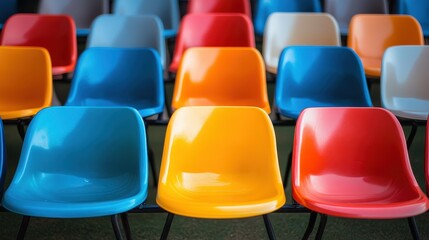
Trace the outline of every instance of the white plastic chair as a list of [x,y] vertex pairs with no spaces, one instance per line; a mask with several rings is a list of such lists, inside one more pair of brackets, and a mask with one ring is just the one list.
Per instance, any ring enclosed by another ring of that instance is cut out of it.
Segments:
[[330,14],[324,13],[282,13],[278,12],[270,15],[267,21],[263,38],[263,55],[267,71],[276,74],[280,55],[283,49],[288,46],[299,45],[316,45],[337,46],[341,46],[340,34],[338,25],[335,19]]

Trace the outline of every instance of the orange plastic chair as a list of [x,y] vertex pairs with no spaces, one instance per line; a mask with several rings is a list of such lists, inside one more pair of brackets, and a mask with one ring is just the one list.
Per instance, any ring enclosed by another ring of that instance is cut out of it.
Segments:
[[419,23],[414,17],[407,15],[366,14],[358,14],[352,17],[349,27],[348,44],[350,48],[354,49],[361,59],[367,76],[378,78],[380,77],[382,58],[385,50],[389,47],[397,45],[424,45],[423,33]]
[[254,48],[247,47],[239,48],[233,48],[212,47],[210,48],[191,48],[187,50],[180,65],[176,76],[176,80],[172,100],[172,106],[173,110],[186,106],[254,106],[262,108],[269,114],[270,108],[266,83],[264,62],[260,53]]
[[[52,84],[51,63],[49,54],[45,49],[37,47],[8,47],[2,46],[0,49],[0,116],[3,120],[20,119],[32,117],[40,110],[46,107],[50,106],[52,95]],[[24,135],[24,126],[18,123],[18,129],[22,138]]]
[[176,72],[182,56],[187,49],[191,47],[255,47],[255,42],[252,22],[246,15],[235,13],[207,13],[205,14],[187,14],[182,20],[176,41],[175,48],[171,63],[169,69],[170,72]]
[[303,111],[298,120],[295,132],[292,180],[292,193],[295,200],[302,205],[312,211],[311,220],[303,239],[309,236],[316,220],[317,214],[321,213],[321,219],[316,239],[321,239],[327,219],[327,215],[349,218],[362,219],[385,219],[408,218],[410,228],[415,240],[419,234],[415,223],[414,216],[424,213],[429,209],[429,201],[420,188],[413,174],[410,164],[404,135],[401,125],[393,114],[383,108],[310,108]]
[[[174,113],[167,128],[156,201],[158,205],[169,212],[161,239],[166,239],[174,214],[190,217],[212,219],[221,219],[242,218],[263,215],[270,240],[274,237],[267,215],[281,207],[286,201],[278,164],[275,134],[272,124],[267,114],[259,108],[253,107],[184,107]],[[243,116],[247,121],[242,121]]]
[[188,2],[187,13],[240,13],[244,14],[250,18],[248,19],[252,19],[251,10],[251,5],[249,0],[189,0]]

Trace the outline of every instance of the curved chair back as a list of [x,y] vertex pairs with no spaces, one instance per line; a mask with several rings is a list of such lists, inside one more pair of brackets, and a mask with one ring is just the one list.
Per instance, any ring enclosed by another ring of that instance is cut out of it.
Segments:
[[396,46],[387,49],[384,55],[382,65],[382,73],[380,81],[381,95],[381,102],[383,107],[391,111],[397,116],[410,119],[421,120],[426,120],[429,113],[429,80],[428,82],[429,70],[427,64],[429,61],[429,46]]
[[253,29],[251,21],[244,14],[228,13],[223,14],[219,13],[220,14],[188,14],[183,18],[176,41],[173,57],[169,69],[172,72],[176,72],[179,64],[184,53],[189,47],[255,47],[255,43]]
[[259,35],[263,35],[266,22],[268,18],[272,13],[277,12],[322,12],[322,8],[320,0],[269,0],[270,1],[262,0],[257,0],[256,7],[255,11],[254,20],[255,33]]
[[176,76],[176,80],[172,100],[172,108],[177,109],[186,106],[257,106],[269,113],[270,109],[267,90],[264,65],[260,53],[254,48],[191,48],[186,51]]
[[429,37],[429,15],[427,14],[429,11],[429,2],[425,0],[395,0],[395,3],[394,12],[399,14],[403,14],[410,15],[416,18],[419,22],[422,27],[423,32],[425,37]]
[[112,15],[107,14],[99,16],[95,19],[91,28],[91,32],[87,41],[87,48],[94,47],[108,47],[131,48],[152,48],[156,50],[161,58],[162,65],[165,66],[166,62],[166,54],[165,43],[163,35],[163,26],[161,20],[156,15]]
[[113,7],[113,14],[132,15],[140,15],[145,14],[156,15],[162,20],[164,28],[164,37],[168,38],[175,37],[179,28],[180,22],[180,13],[178,4],[178,0],[119,0],[115,0]]
[[2,0],[4,1],[0,1],[0,30],[2,29],[3,25],[9,17],[18,12],[18,1],[16,0]]
[[179,215],[202,218],[238,218],[262,215],[273,211],[281,207],[286,202],[278,164],[275,135],[272,124],[266,112],[257,107],[185,107],[174,112],[167,128],[156,201],[158,205],[168,211]]
[[89,48],[81,55],[73,78],[69,95],[65,105],[70,106],[128,106],[137,109],[142,117],[146,117],[163,112],[164,103],[164,92],[161,63],[158,55],[153,49],[145,48],[103,48]]
[[324,13],[273,13],[269,17],[265,28],[263,46],[262,50],[267,71],[272,73],[276,73],[280,55],[284,48],[288,46],[299,45],[320,45],[341,46],[341,40],[338,25],[335,20],[331,15]]
[[0,116],[3,120],[29,117],[35,114],[40,110],[51,105],[52,94],[52,85],[51,63],[48,52],[45,49],[37,47],[8,47],[2,46],[0,49]]
[[60,0],[62,1],[54,0],[40,0],[39,4],[38,13],[43,14],[63,14],[70,15],[74,20],[76,25],[77,31],[77,36],[87,36],[89,32],[92,22],[96,17],[100,15],[109,13],[109,0]]
[[311,107],[371,107],[372,104],[365,77],[362,65],[359,58],[353,50],[345,47],[317,46],[295,46],[286,48],[282,53],[280,59],[275,96],[275,102],[280,114],[293,119],[297,119],[301,112],[305,109]]
[[25,138],[21,155],[15,175],[3,198],[3,206],[10,211],[27,216],[59,218],[76,218],[106,216],[125,212],[139,205],[146,199],[148,182],[146,137],[144,124],[140,116],[133,108],[122,108],[65,107],[50,107],[38,113],[31,122]]
[[411,16],[405,15],[370,14],[358,14],[353,17],[350,23],[348,39],[348,46],[357,52],[362,61],[366,75],[373,77],[380,77],[381,65],[383,55],[385,50],[389,47],[397,45],[424,45],[423,33],[417,20]]
[[248,19],[252,19],[250,0],[195,0],[191,0],[188,2],[187,13],[240,13],[244,14],[250,18]]
[[55,75],[72,72],[75,66],[77,57],[77,45],[75,25],[73,20],[70,16],[61,15],[27,14],[15,14],[7,21],[2,32],[1,46],[36,46],[46,48],[50,54],[52,65],[52,73]]

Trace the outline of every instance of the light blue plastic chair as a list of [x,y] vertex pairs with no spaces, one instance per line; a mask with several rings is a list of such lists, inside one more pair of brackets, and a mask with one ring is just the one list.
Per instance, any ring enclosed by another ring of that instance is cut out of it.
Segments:
[[6,149],[4,135],[3,121],[0,118],[0,199],[1,199],[3,192],[4,185],[6,172]]
[[3,27],[3,25],[10,16],[18,12],[17,0],[1,0],[0,3],[0,31]]
[[116,0],[114,3],[112,12],[115,14],[130,15],[136,15],[149,14],[158,16],[162,20],[164,27],[164,37],[167,38],[175,37],[177,33],[180,23],[180,14],[178,2],[177,0]]
[[425,37],[429,37],[429,1],[425,0],[395,0],[395,2],[394,13],[411,15],[416,18],[419,22],[422,28]]
[[262,36],[264,31],[266,21],[270,14],[276,12],[322,12],[322,7],[319,0],[257,0],[254,18],[254,26],[256,34]]
[[10,211],[24,216],[17,239],[23,239],[30,217],[65,218],[81,218],[107,216],[111,216],[113,227],[117,238],[121,238],[122,234],[119,227],[119,216],[121,216],[128,236],[130,236],[129,226],[126,221],[126,212],[136,207],[147,199],[148,171],[145,127],[140,115],[135,109],[122,107],[113,108],[85,107],[52,107],[41,110],[31,122],[26,135],[15,175],[3,198],[3,206]]
[[87,44],[87,48],[96,47],[110,47],[133,48],[152,48],[157,51],[161,59],[162,65],[165,66],[166,62],[166,54],[165,43],[163,35],[163,26],[161,20],[156,15],[139,15],[131,16],[106,14],[98,17],[94,20],[91,28],[91,32],[88,37]]

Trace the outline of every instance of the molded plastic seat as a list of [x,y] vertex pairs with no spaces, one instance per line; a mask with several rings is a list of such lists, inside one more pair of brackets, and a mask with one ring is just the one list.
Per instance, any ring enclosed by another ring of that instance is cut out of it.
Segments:
[[47,49],[50,55],[52,64],[52,74],[57,75],[72,72],[75,66],[77,57],[77,50],[76,33],[74,21],[70,16],[62,15],[27,14],[16,14],[9,18],[4,27],[2,34],[1,45],[6,46],[34,46],[43,47]]
[[429,37],[429,14],[428,16],[429,8],[429,1],[425,0],[395,0],[395,4],[394,11],[395,13],[402,14],[411,15],[417,19],[422,27],[423,31],[425,37]]
[[0,46],[0,116],[3,120],[23,118],[31,117],[43,108],[50,106],[52,95],[52,83],[51,64],[49,54],[45,49],[37,47],[10,47]]
[[162,20],[164,28],[164,37],[167,38],[175,37],[179,28],[180,22],[180,13],[178,4],[178,0],[119,0],[115,0],[113,6],[113,14],[132,15],[143,15],[149,14],[158,16]]
[[360,1],[352,0],[325,0],[325,11],[333,16],[337,21],[339,25],[340,31],[342,35],[347,35],[351,18],[355,15],[364,13],[369,14],[389,14],[388,0],[358,0]]
[[292,182],[292,191],[294,199],[300,204],[309,209],[321,214],[347,218],[366,219],[384,219],[409,218],[426,212],[429,207],[429,202],[417,183],[411,168],[403,131],[401,126],[394,115],[382,108],[313,108],[304,110],[298,120],[295,131]]
[[136,110],[129,108],[60,107],[52,107],[44,110],[37,114],[30,124],[24,143],[21,155],[15,175],[3,198],[3,207],[15,213],[27,216],[58,218],[77,218],[113,215],[125,212],[139,205],[146,199],[148,180],[145,129],[142,119]]
[[257,0],[255,12],[254,21],[255,33],[259,35],[263,35],[267,20],[270,15],[275,12],[322,12],[322,7],[320,1],[321,0],[262,0]]
[[132,48],[152,48],[156,50],[161,58],[162,65],[166,66],[166,56],[165,43],[163,35],[163,26],[161,20],[156,15],[136,15],[132,16],[118,15],[112,15],[106,14],[100,16],[95,19],[89,36],[87,42],[87,48],[94,47],[109,47]]
[[191,47],[255,47],[255,43],[252,23],[245,15],[233,13],[221,13],[217,14],[188,14],[183,18],[176,41],[174,52],[170,66],[168,71],[176,72],[182,56],[186,50]]
[[251,8],[249,0],[189,0],[188,4],[187,13],[241,13],[247,15],[252,20]]
[[172,108],[177,109],[186,106],[254,106],[259,107],[269,113],[270,109],[267,90],[264,65],[260,53],[254,48],[212,48],[191,48],[186,51],[176,76],[176,80],[172,100]]
[[294,119],[297,119],[301,112],[305,109],[311,107],[371,107],[372,104],[365,77],[362,65],[359,58],[354,51],[349,48],[343,47],[319,46],[294,46],[284,49],[280,58],[279,71],[277,78],[275,100],[277,108],[281,115]]
[[3,27],[3,25],[9,17],[16,13],[17,13],[18,7],[18,5],[17,0],[3,0],[1,1],[0,2],[0,31]]
[[270,213],[280,208],[286,200],[281,180],[277,157],[275,133],[271,122],[265,111],[255,107],[184,107],[174,112],[167,129],[156,201],[159,206],[171,213],[189,217],[225,219],[251,217]]
[[428,66],[429,58],[429,46],[395,46],[387,49],[383,57],[381,81],[380,83],[381,91],[381,102],[383,107],[389,110],[399,117],[417,120],[426,120],[429,113],[429,80],[428,82],[429,70]]
[[317,45],[340,46],[341,42],[338,26],[335,20],[331,15],[324,13],[274,13],[268,18],[264,34],[263,46],[262,50],[267,71],[273,73],[277,73],[277,69],[280,55],[284,48],[288,46],[299,45]]
[[162,68],[158,54],[153,49],[145,48],[110,48],[94,47],[84,51],[79,60],[73,79],[69,95],[65,105],[70,106],[128,106],[137,109],[139,113],[142,117],[147,117],[155,114],[162,113],[164,105],[164,90],[162,74]]
[[350,23],[348,39],[348,46],[354,50],[360,57],[362,61],[366,75],[373,77],[380,77],[382,58],[385,50],[389,47],[397,45],[424,45],[423,33],[417,20],[411,16],[405,15],[370,14],[369,14],[358,14],[353,17]]
[[89,33],[91,24],[94,19],[99,15],[109,13],[109,1],[107,0],[46,0],[40,0],[39,6],[38,13],[45,14],[63,14],[70,15],[74,20],[76,25],[77,31],[77,36],[87,36]]

